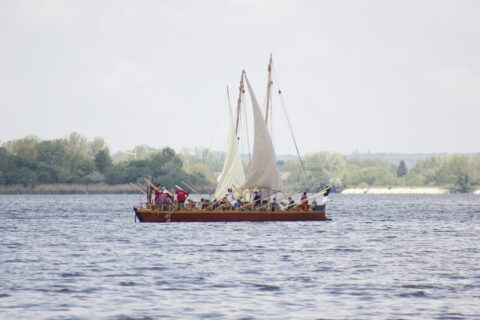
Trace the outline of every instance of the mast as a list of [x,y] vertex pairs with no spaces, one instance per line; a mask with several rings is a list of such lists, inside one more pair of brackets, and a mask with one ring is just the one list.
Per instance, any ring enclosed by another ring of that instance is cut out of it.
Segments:
[[270,53],[270,55],[268,67],[268,73],[267,92],[266,98],[265,115],[265,122],[267,125],[268,121],[269,113],[271,107],[270,105],[272,94],[271,90],[272,88],[273,83],[272,78],[272,53]]
[[245,93],[244,86],[244,75],[245,71],[243,70],[242,69],[240,84],[239,88],[239,92],[237,104],[236,117],[235,133],[237,136],[238,138],[238,131],[241,107],[242,99],[244,91]]

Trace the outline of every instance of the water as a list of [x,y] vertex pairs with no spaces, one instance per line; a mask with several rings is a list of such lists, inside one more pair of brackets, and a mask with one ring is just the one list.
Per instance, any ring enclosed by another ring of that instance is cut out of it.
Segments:
[[135,224],[132,206],[144,199],[135,195],[0,196],[0,319],[312,319],[480,319],[480,196],[466,195],[419,196],[413,195],[333,195],[326,214],[334,220],[326,222],[209,223]]

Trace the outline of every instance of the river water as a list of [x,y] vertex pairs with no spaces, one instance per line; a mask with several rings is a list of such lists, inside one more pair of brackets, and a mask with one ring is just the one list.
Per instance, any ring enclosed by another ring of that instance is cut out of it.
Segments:
[[333,220],[325,222],[203,223],[142,224],[134,222],[132,207],[144,199],[136,195],[54,195],[0,196],[0,319],[439,319],[480,319],[480,195],[346,195],[332,194],[326,215]]

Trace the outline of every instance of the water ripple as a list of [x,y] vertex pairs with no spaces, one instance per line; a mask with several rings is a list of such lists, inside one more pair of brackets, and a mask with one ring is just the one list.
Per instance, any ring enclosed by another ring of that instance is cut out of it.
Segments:
[[471,195],[420,196],[402,195],[335,195],[326,215],[333,219],[327,222],[214,223],[191,224],[134,224],[132,205],[142,200],[138,195],[0,196],[1,219],[0,236],[0,319],[266,319],[478,319],[480,292],[480,197]]

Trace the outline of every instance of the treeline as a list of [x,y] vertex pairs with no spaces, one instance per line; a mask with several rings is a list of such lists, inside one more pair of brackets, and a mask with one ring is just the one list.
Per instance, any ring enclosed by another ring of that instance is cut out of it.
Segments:
[[364,188],[369,187],[383,187],[424,186],[452,188],[459,192],[467,192],[480,188],[480,153],[474,155],[454,154],[440,155],[417,161],[414,165],[409,168],[402,159],[397,166],[385,160],[362,158],[348,158],[338,153],[319,152],[305,156],[303,160],[304,171],[298,160],[290,160],[285,163],[283,171],[291,172],[285,183],[292,189],[315,191],[327,184],[334,184],[338,190],[354,187]]
[[[3,143],[0,147],[0,186],[4,186],[3,190],[17,190],[15,186],[32,189],[37,186],[48,184],[71,185],[94,185],[101,190],[100,184],[111,186],[132,183],[143,183],[143,178],[150,176],[164,186],[171,188],[183,181],[202,192],[211,192],[215,189],[216,181],[215,176],[222,170],[224,153],[201,148],[185,149],[177,153],[171,148],[155,149],[145,145],[135,147],[132,153],[119,152],[112,156],[103,138],[95,138],[91,141],[79,134],[73,133],[64,138],[52,140],[44,140],[31,136]],[[396,165],[384,159],[357,158],[336,153],[319,152],[306,155],[301,163],[298,159],[279,160],[277,163],[285,179],[284,184],[288,190],[317,191],[328,184],[334,185],[337,191],[347,188],[422,186],[453,188],[460,192],[467,192],[480,188],[480,153],[474,155],[456,154],[433,156],[408,165],[402,160]],[[245,168],[249,157],[245,156]]]
[[159,181],[162,185],[172,188],[180,181],[184,181],[205,191],[212,189],[212,179],[208,177],[206,172],[191,171],[187,172],[180,157],[173,149],[168,147],[151,152],[147,157],[140,159],[128,158],[124,160],[114,162],[105,141],[101,138],[96,138],[91,141],[76,132],[65,138],[52,140],[41,140],[40,138],[31,136],[4,143],[0,148],[0,185],[22,185],[26,187],[33,187],[39,184],[104,184],[113,185],[142,181],[144,177],[152,176],[155,181]]

